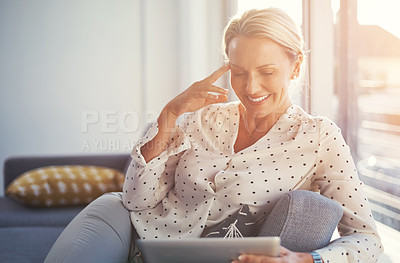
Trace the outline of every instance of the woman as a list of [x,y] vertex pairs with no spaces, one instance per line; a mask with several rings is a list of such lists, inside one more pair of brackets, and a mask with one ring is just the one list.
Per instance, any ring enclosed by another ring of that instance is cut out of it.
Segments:
[[[339,230],[344,236],[327,247],[317,251],[327,263],[342,257],[352,261],[370,262],[377,259],[380,248],[378,236],[349,151],[336,125],[326,118],[311,117],[289,100],[289,88],[291,81],[299,77],[304,58],[302,37],[300,31],[289,17],[278,9],[251,10],[230,21],[225,31],[224,40],[225,53],[229,62],[207,78],[194,84],[188,89],[168,103],[161,112],[158,122],[137,145],[132,155],[135,163],[128,172],[123,192],[124,204],[131,211],[133,224],[142,238],[185,237],[199,237],[205,228],[216,225],[239,209],[242,204],[248,204],[258,219],[270,210],[277,199],[285,193],[297,189],[313,190],[319,187],[321,194],[343,205],[344,215],[339,225]],[[241,103],[214,104],[227,101],[228,91],[212,84],[228,70],[231,70],[231,86]],[[302,262],[311,262],[311,256],[282,249],[285,258]],[[188,112],[194,112],[184,117],[179,127],[175,125],[177,118]],[[247,261],[243,255],[242,262],[258,262],[258,256],[248,256],[254,260]]]
[[[325,117],[312,117],[290,101],[289,88],[294,79],[299,78],[304,58],[302,35],[292,19],[281,10],[272,9],[250,10],[230,21],[224,32],[224,47],[228,62],[208,77],[194,84],[167,104],[161,112],[158,120],[132,150],[132,162],[127,173],[122,195],[123,204],[129,210],[133,226],[141,238],[180,238],[204,236],[246,204],[254,216],[259,232],[268,235],[272,214],[281,214],[283,196],[297,197],[298,190],[319,191],[325,197],[323,201],[341,205],[343,212],[326,215],[329,209],[321,214],[324,221],[312,220],[320,208],[309,211],[314,205],[306,206],[297,214],[299,221],[290,227],[289,234],[301,230],[294,243],[304,239],[306,244],[313,242],[313,238],[305,237],[309,231],[316,237],[325,224],[338,224],[338,230],[342,237],[329,244],[325,242],[323,247],[296,249],[284,238],[280,257],[275,258],[257,255],[242,255],[234,262],[376,262],[382,249],[373,218],[348,148],[336,125]],[[240,102],[226,103],[228,91],[212,84],[227,71],[231,71],[231,85]],[[307,221],[311,221],[312,231],[303,228]],[[306,202],[311,203],[319,198],[312,197]],[[328,222],[335,215],[338,221]],[[54,246],[50,254],[57,254]],[[128,246],[124,240],[125,254]]]

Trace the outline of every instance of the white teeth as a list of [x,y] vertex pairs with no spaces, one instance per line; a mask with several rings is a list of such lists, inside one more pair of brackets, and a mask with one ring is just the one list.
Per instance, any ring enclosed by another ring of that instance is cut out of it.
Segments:
[[267,98],[269,95],[268,95],[261,97],[253,99],[254,98],[248,97],[249,99],[250,100],[254,102],[259,102]]

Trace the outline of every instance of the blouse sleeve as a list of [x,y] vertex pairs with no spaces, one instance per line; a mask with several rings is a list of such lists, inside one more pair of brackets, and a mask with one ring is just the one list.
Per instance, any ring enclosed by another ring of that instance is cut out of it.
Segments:
[[138,211],[154,207],[165,197],[168,192],[174,185],[174,174],[180,158],[185,150],[190,147],[189,141],[182,128],[178,125],[175,126],[169,143],[166,149],[159,156],[154,158],[147,163],[141,153],[141,147],[154,138],[158,132],[158,127],[157,122],[152,125],[143,138],[139,140],[133,148],[131,155],[132,160],[127,170],[125,181],[123,187],[123,202],[126,208],[133,211]]
[[314,181],[320,189],[321,194],[341,204],[343,208],[344,213],[342,218],[338,225],[338,230],[341,238],[337,239],[327,246],[316,251],[320,254],[325,263],[342,262],[377,262],[380,253],[383,249],[381,243],[366,195],[363,190],[363,184],[359,179],[357,171],[348,146],[342,136],[339,128],[333,122],[323,117],[320,121],[320,143],[318,151],[319,158],[317,162],[317,167],[314,176]]

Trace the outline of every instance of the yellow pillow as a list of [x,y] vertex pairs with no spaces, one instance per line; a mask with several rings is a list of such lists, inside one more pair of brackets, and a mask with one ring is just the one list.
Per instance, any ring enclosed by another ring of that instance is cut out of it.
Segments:
[[93,166],[49,166],[28,171],[18,177],[7,187],[6,192],[7,195],[25,204],[33,206],[44,206],[48,207],[55,206],[82,205],[87,204],[104,193],[115,191],[122,191],[122,187],[124,179],[124,175],[117,170],[103,167]]

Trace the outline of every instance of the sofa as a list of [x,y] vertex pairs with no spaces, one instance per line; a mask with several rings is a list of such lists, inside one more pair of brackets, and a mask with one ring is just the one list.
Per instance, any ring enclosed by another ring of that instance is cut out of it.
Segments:
[[[36,207],[28,206],[16,201],[8,196],[0,197],[0,262],[4,263],[9,262],[16,263],[21,262],[42,262],[55,241],[63,230],[68,224],[84,207],[85,205],[45,207]],[[36,168],[55,165],[86,165],[101,166],[115,169],[124,173],[130,161],[130,154],[110,154],[106,155],[87,155],[53,156],[15,157],[8,158],[4,164],[4,189],[16,178],[23,173]]]

